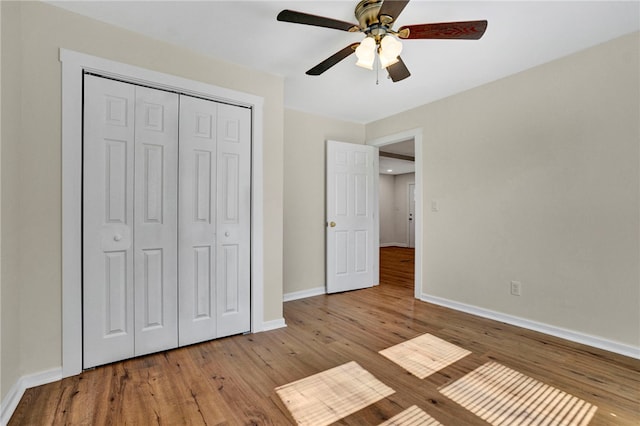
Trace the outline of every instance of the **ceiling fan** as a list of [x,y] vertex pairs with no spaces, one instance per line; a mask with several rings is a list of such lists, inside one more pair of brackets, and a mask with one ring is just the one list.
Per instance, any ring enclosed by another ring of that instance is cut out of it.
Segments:
[[487,27],[487,20],[408,25],[400,27],[397,31],[393,30],[393,25],[400,14],[409,2],[409,0],[360,0],[355,9],[355,16],[359,23],[355,24],[330,18],[289,10],[283,10],[277,15],[277,20],[281,21],[335,29],[350,32],[360,32],[365,34],[365,38],[360,43],[353,43],[334,54],[307,71],[307,75],[320,75],[355,52],[358,59],[357,65],[367,68],[372,70],[376,59],[380,62],[381,68],[386,68],[392,81],[397,82],[409,77],[410,73],[400,56],[403,44],[397,39],[481,39]]

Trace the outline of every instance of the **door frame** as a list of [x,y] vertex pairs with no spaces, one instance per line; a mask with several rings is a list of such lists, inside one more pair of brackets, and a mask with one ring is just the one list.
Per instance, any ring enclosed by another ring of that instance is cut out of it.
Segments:
[[62,63],[62,358],[62,377],[68,377],[82,372],[82,161],[82,120],[83,72],[87,71],[135,84],[202,97],[216,101],[250,108],[252,112],[251,195],[251,332],[258,332],[270,328],[263,320],[264,303],[263,210],[263,120],[264,98],[253,95],[93,56],[61,48],[59,58]]
[[[414,297],[421,300],[422,292],[422,277],[423,263],[422,265],[423,241],[422,231],[423,229],[423,205],[422,201],[423,187],[423,161],[422,142],[423,128],[417,128],[374,139],[367,140],[365,144],[379,147],[405,141],[410,139],[414,139],[415,161],[415,185],[416,197],[415,220],[415,251],[414,284]],[[378,215],[376,219],[377,223],[376,228],[379,234],[379,219]],[[375,242],[379,247],[379,239]],[[379,263],[376,268],[379,270]]]

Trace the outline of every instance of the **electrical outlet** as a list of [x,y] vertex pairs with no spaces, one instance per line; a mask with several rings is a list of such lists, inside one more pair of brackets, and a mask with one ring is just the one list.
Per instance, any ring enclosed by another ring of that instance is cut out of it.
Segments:
[[511,295],[517,296],[521,296],[522,288],[522,283],[518,281],[511,281],[510,287],[510,291]]

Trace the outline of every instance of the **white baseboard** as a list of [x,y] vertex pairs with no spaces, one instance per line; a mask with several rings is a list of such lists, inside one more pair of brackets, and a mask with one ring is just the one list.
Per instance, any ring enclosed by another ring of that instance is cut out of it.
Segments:
[[263,326],[261,331],[268,331],[286,327],[286,324],[284,318],[274,320],[266,321],[263,322]]
[[305,290],[287,293],[283,294],[283,301],[286,302],[306,298],[326,294],[325,286],[317,287]]
[[406,243],[399,243],[394,242],[390,243],[381,243],[380,242],[379,247],[383,248],[384,247],[404,247],[404,248],[408,247],[408,244]]
[[17,407],[24,393],[27,389],[56,381],[62,379],[62,368],[56,368],[20,377],[9,390],[5,397],[2,401],[0,409],[0,425],[6,425]]
[[427,302],[486,318],[498,321],[561,338],[567,340],[612,352],[637,359],[640,359],[640,347],[628,345],[586,334],[518,317],[450,300],[422,293],[421,300]]

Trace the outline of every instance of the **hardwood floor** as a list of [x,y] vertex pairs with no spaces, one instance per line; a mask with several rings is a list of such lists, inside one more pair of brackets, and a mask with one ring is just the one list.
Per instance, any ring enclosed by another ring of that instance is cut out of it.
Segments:
[[[569,393],[599,407],[590,425],[638,425],[640,420],[640,361],[415,300],[413,296],[413,249],[384,248],[381,257],[381,284],[374,288],[328,296],[324,295],[285,303],[283,310],[288,327],[268,332],[227,338],[107,365],[58,382],[27,390],[8,425],[80,424],[85,425],[141,425],[292,424],[293,420],[273,388],[354,360],[396,393],[339,421],[340,425],[376,425],[415,404],[445,425],[482,425],[487,423],[438,392],[438,388],[452,382],[489,361],[494,361]],[[377,353],[381,350],[428,332],[473,353],[423,380],[415,377]]]

